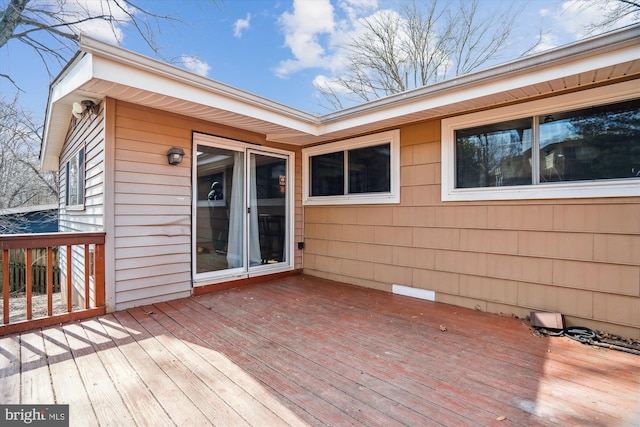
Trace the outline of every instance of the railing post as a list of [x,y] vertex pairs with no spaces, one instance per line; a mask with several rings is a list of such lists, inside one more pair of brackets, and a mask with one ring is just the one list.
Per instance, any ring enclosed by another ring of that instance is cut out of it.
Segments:
[[9,311],[10,307],[9,300],[9,290],[10,286],[9,279],[9,250],[4,248],[3,253],[3,323],[8,325],[9,321]]

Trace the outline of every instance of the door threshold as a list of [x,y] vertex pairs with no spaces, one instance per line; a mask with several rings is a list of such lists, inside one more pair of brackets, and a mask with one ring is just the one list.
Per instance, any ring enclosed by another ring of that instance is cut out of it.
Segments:
[[296,270],[291,270],[277,273],[267,274],[222,282],[205,285],[201,285],[192,288],[192,295],[199,295],[232,288],[278,279],[298,275],[302,273],[301,269]]

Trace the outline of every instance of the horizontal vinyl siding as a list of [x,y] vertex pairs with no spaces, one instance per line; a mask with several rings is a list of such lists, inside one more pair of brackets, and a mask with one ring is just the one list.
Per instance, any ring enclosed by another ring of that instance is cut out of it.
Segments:
[[[149,302],[170,299],[189,295],[191,287],[191,220],[191,130],[186,127],[180,128],[167,122],[165,117],[135,108],[128,108],[126,104],[117,103],[115,126],[115,139],[114,210],[116,307],[120,309]],[[183,162],[176,166],[168,165],[166,152],[172,147],[182,147],[185,152]]]
[[[222,126],[121,102],[116,102],[115,137],[115,155],[114,209],[116,305],[118,309],[186,296],[191,293],[191,188],[192,132],[199,132],[257,144],[265,144],[264,136],[244,132]],[[294,151],[296,156],[296,223],[295,227],[296,241],[302,241],[301,174],[300,149],[279,145],[275,147]],[[183,162],[176,166],[168,165],[166,152],[172,147],[181,147],[185,152]],[[296,268],[302,268],[302,251],[296,249],[294,256]]]
[[[60,193],[59,197],[60,205],[59,230],[62,232],[83,231],[104,231],[104,113],[96,115],[85,115],[76,125],[72,126],[61,155],[59,175],[60,179]],[[67,209],[65,202],[66,198],[66,165],[69,160],[84,145],[85,147],[85,194],[84,209],[78,210]]]
[[440,201],[440,122],[435,121],[401,128],[401,204],[396,206],[328,207],[305,207],[305,273],[388,291],[393,283],[435,291],[437,301],[493,312],[526,316],[532,311],[561,312],[569,324],[581,324],[640,339],[640,198],[534,201],[444,203]]
[[[59,232],[81,232],[104,231],[104,181],[105,159],[104,148],[105,144],[104,135],[104,109],[96,115],[84,115],[82,119],[73,119],[69,116],[70,128],[60,158],[59,226]],[[67,209],[66,202],[66,186],[67,182],[66,165],[70,158],[75,155],[83,145],[85,149],[84,209]],[[84,280],[86,264],[83,246],[73,246],[72,251],[72,278],[71,282],[75,289],[73,293],[73,303],[81,305],[85,304],[80,298],[84,293]],[[66,247],[59,247],[59,263],[63,277],[61,282],[65,284],[66,276]],[[91,293],[90,298],[95,302],[93,279],[91,277],[90,281]]]

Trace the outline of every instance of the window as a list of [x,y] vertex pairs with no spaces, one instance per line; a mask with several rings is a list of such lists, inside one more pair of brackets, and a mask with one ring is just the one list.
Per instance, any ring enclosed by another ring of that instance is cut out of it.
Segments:
[[386,132],[332,143],[303,150],[304,198],[305,204],[356,204],[379,203],[399,203],[399,130]]
[[442,120],[443,145],[442,200],[473,200],[578,197],[611,197],[640,195],[640,99],[624,99],[634,93],[626,83],[521,105],[522,113],[519,117],[513,114],[514,106]]
[[81,207],[84,205],[84,192],[85,170],[85,149],[83,147],[74,154],[66,164],[66,174],[67,178],[66,185],[66,206]]

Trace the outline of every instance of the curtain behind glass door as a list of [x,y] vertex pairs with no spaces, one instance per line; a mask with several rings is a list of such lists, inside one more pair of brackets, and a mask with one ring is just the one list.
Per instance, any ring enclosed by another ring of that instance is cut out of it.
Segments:
[[197,189],[196,212],[196,274],[212,272],[243,267],[244,260],[243,251],[244,245],[243,226],[245,207],[244,176],[244,153],[226,149],[201,145],[197,145]]

